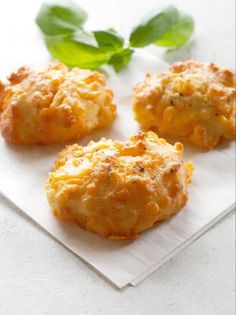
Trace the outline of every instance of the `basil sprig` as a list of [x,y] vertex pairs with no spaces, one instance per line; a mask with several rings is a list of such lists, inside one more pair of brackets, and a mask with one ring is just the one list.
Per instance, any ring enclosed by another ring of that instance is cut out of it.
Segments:
[[80,7],[70,0],[52,0],[44,3],[41,7],[37,15],[36,20],[37,25],[38,25],[43,33],[47,35],[56,35],[67,34],[77,30],[79,27],[80,29],[87,19],[87,13]]
[[178,11],[174,6],[170,6],[165,9],[159,12],[152,12],[143,19],[140,24],[135,27],[132,32],[130,36],[130,45],[133,47],[144,47],[153,43],[157,40],[170,29],[174,26],[178,19]]
[[51,54],[54,58],[59,60],[71,67],[79,66],[80,68],[84,68],[95,69],[104,64],[108,63],[109,59],[108,55],[97,47],[88,43],[89,41],[81,39],[77,39],[73,34],[68,34],[70,35],[45,36],[46,45]]
[[120,50],[122,50],[124,43],[124,39],[120,36],[110,31],[94,31],[93,33],[98,44],[101,50],[111,53],[116,52]]
[[189,39],[191,36],[194,30],[194,22],[192,17],[188,15],[183,13],[178,13],[178,18],[175,24],[158,39],[155,42],[156,45],[166,47],[176,47],[184,45]]
[[189,40],[194,30],[194,21],[190,16],[177,10],[174,6],[169,6],[162,10],[152,12],[142,20],[140,24],[133,29],[127,43],[114,29],[104,30],[98,30],[91,32],[85,31],[84,26],[87,19],[87,15],[85,11],[76,4],[70,0],[51,0],[44,3],[41,7],[36,18],[36,22],[43,33],[46,45],[52,56],[70,66],[77,66],[83,68],[95,69],[105,64],[109,64],[113,66],[116,72],[121,71],[130,61],[135,47],[144,47],[153,44],[165,47],[175,47],[183,45]]
[[116,72],[120,72],[123,68],[126,65],[130,62],[132,55],[134,51],[133,49],[127,48],[126,48],[112,55],[109,61],[109,64],[113,66]]

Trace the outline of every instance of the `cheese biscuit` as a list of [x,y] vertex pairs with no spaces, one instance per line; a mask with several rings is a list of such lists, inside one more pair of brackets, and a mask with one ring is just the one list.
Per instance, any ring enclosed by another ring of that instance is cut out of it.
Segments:
[[113,92],[106,87],[104,75],[98,72],[76,68],[70,70],[62,63],[56,61],[37,70],[27,67],[23,67],[9,77],[10,84],[4,90],[4,96],[0,102],[3,111],[1,115],[0,126],[2,135],[7,142],[14,144],[48,144],[58,142],[64,142],[79,138],[97,127],[102,127],[109,124],[114,120],[116,113],[116,107],[113,103]]
[[83,147],[76,144],[67,147],[59,155],[56,161],[54,171],[50,173],[45,187],[49,203],[54,214],[58,219],[77,222],[83,229],[96,233],[105,238],[118,240],[136,238],[139,233],[153,226],[155,222],[166,220],[186,205],[188,199],[187,186],[191,179],[192,163],[184,164],[183,159],[183,146],[180,142],[172,146],[152,132],[141,133],[131,137],[128,141],[124,142],[102,139],[98,142],[90,142],[87,146]]
[[236,97],[235,82],[235,74],[230,70],[226,69],[222,69],[213,64],[205,64],[194,61],[187,61],[178,63],[170,67],[167,71],[152,75],[148,74],[144,82],[137,85],[134,90],[134,102],[133,106],[135,117],[143,129],[156,131],[160,136],[169,136],[180,141],[185,141],[204,149],[211,149],[217,145],[221,138],[231,140],[235,139],[235,101]]

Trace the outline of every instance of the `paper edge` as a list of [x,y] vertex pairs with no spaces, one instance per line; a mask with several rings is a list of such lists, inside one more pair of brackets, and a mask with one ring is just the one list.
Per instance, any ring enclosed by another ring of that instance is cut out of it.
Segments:
[[169,260],[179,253],[203,234],[231,211],[235,210],[236,206],[235,202],[219,214],[207,224],[205,225],[193,235],[179,246],[162,259],[156,264],[150,267],[145,271],[131,281],[120,285],[114,282],[102,273],[96,268],[87,261],[77,254],[65,244],[54,236],[54,235],[43,226],[35,220],[30,216],[28,215],[16,204],[4,193],[1,190],[0,193],[7,202],[12,205],[17,209],[31,221],[42,229],[42,231],[53,239],[58,243],[75,255],[83,263],[100,277],[108,283],[115,289],[121,290],[126,288],[130,286],[135,287],[142,282],[153,273],[163,265]]
[[189,238],[179,246],[162,259],[156,264],[149,268],[139,276],[137,277],[128,284],[132,286],[133,287],[134,287],[141,283],[143,281],[159,268],[169,260],[179,253],[193,242],[199,237],[206,232],[221,219],[236,208],[236,204],[235,202],[232,204],[218,215]]

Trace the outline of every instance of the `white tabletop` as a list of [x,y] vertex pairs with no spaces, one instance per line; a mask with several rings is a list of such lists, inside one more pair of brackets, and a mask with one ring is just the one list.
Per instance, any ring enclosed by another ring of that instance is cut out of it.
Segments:
[[[0,199],[0,315],[67,314],[92,314],[117,315],[130,314],[197,315],[201,314],[234,315],[234,299],[235,215],[231,213],[204,235],[158,270],[137,287],[118,291],[87,266],[79,259],[59,244],[1,196]],[[197,26],[194,41],[178,51],[164,53],[160,50],[160,55],[169,62],[191,57],[198,60],[213,61],[225,66],[234,67],[235,44],[234,39],[234,0],[203,0],[175,0],[171,2],[194,16]],[[8,0],[0,3],[0,28],[1,36],[0,59],[1,74],[23,64],[27,63],[26,56],[32,54],[31,63],[42,62],[48,58],[48,54],[32,21],[41,1],[37,0]],[[115,26],[125,34],[140,16],[158,3],[164,3],[168,1],[142,0],[81,0],[80,4],[89,12],[90,21],[89,26],[103,27]]]

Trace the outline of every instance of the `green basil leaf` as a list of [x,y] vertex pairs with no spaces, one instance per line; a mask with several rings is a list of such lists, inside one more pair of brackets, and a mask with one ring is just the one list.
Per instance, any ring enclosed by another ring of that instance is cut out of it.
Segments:
[[72,32],[76,30],[83,25],[87,18],[86,12],[73,2],[70,0],[52,0],[44,3],[41,7],[38,13],[36,18],[36,22],[44,34],[48,35],[52,35],[67,34]]
[[81,68],[85,68],[94,69],[108,62],[109,56],[97,47],[89,44],[88,38],[84,39],[80,37],[80,41],[77,36],[67,35],[62,35],[60,36],[45,36],[45,40],[47,47],[51,54],[54,58],[59,60],[71,67],[77,66]]
[[130,47],[143,47],[151,44],[155,42],[164,34],[171,29],[175,25],[178,20],[179,14],[178,10],[173,6],[169,6],[161,11],[153,12],[144,18],[139,25],[135,27],[130,36]]
[[194,21],[192,17],[186,14],[182,13],[180,13],[179,18],[176,24],[167,32],[156,41],[155,44],[159,46],[168,47],[175,47],[183,45],[189,40],[194,30]]
[[116,29],[112,27],[111,27],[107,29],[107,31],[113,34],[118,35],[118,33]]
[[96,40],[100,48],[106,52],[116,52],[121,49],[123,48],[124,40],[123,38],[113,32],[105,31],[95,31],[93,32]]
[[79,29],[72,34],[69,36],[74,39],[73,40],[86,44],[93,46],[98,47],[97,43],[93,35],[94,34],[89,33],[82,29]]
[[134,51],[134,50],[128,48],[112,55],[112,56],[109,61],[109,64],[113,66],[116,72],[120,72],[122,68],[130,62],[132,55]]

